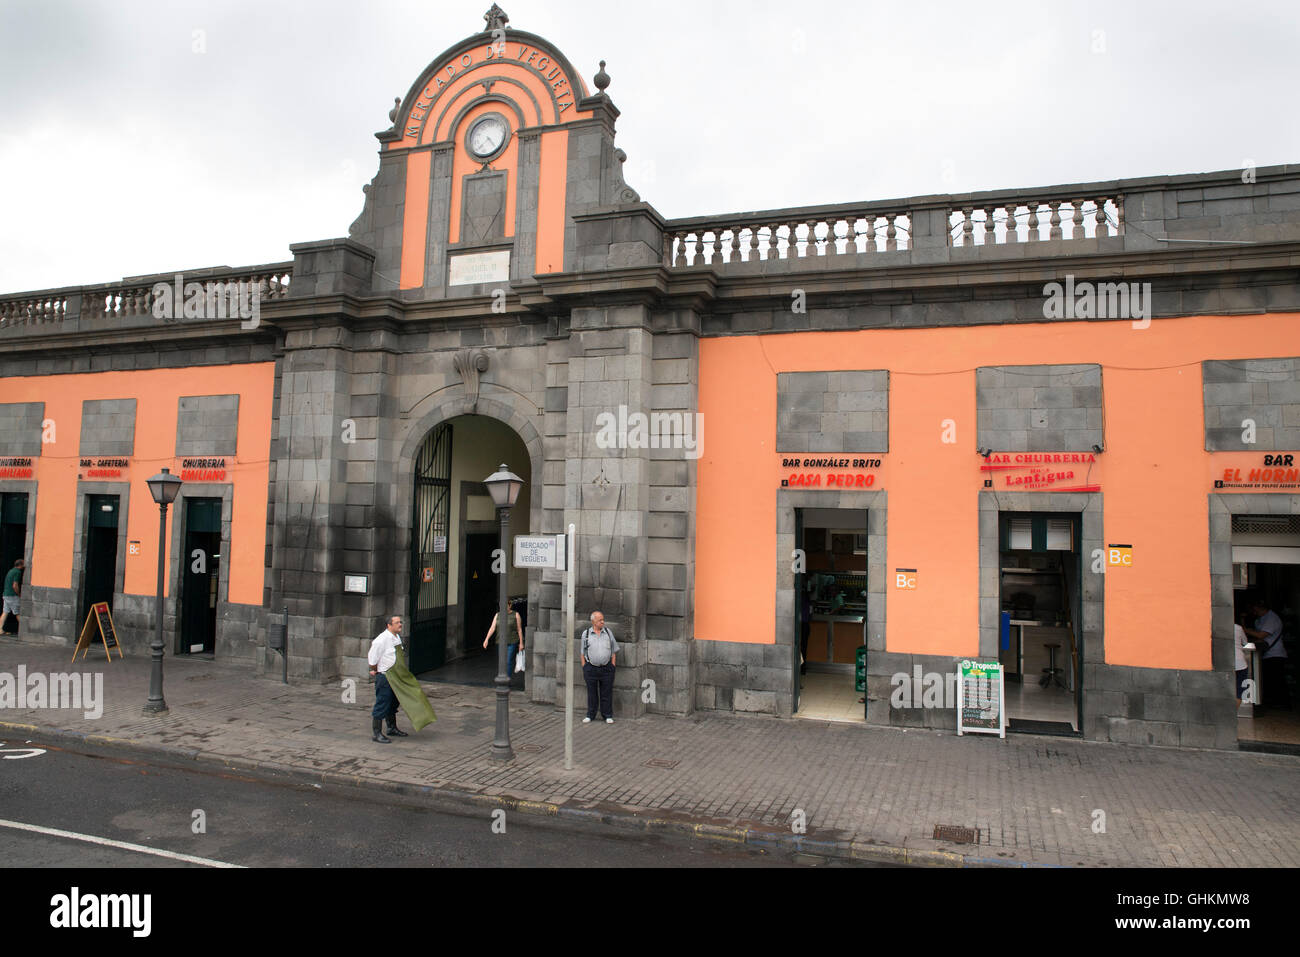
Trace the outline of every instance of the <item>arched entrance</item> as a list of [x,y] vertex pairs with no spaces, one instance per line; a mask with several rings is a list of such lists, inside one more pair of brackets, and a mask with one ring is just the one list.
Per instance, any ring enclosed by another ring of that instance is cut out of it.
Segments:
[[[482,481],[503,462],[526,482],[511,516],[511,535],[528,533],[533,472],[526,446],[518,434],[506,424],[489,416],[469,414],[455,417],[437,425],[426,435],[414,459],[408,624],[411,667],[416,674],[437,672],[437,677],[469,683],[489,683],[496,672],[494,655],[483,650],[482,642],[497,607],[497,578],[492,570],[493,552],[499,545],[499,530],[495,510]],[[511,598],[527,597],[527,570],[509,569],[508,592]]]

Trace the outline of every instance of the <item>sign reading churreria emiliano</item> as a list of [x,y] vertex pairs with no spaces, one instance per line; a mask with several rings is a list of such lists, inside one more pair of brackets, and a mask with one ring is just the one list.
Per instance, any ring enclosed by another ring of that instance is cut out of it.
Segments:
[[957,686],[957,735],[968,733],[989,733],[1005,738],[1006,722],[1003,667],[997,662],[981,662],[962,660],[958,665]]

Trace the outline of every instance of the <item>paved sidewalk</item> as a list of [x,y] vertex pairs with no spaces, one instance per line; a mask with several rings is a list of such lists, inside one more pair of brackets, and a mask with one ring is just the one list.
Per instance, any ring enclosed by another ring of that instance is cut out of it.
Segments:
[[[977,736],[707,713],[681,719],[655,716],[582,726],[582,693],[575,725],[575,770],[563,770],[563,713],[512,694],[511,733],[517,759],[503,767],[490,760],[495,704],[492,689],[425,683],[440,720],[420,733],[385,746],[370,741],[371,685],[358,681],[355,704],[344,704],[341,685],[288,685],[216,662],[168,657],[165,691],[169,714],[144,716],[149,683],[148,657],[69,663],[70,648],[0,639],[0,674],[84,671],[104,674],[104,714],[93,720],[74,710],[0,710],[0,737],[10,748],[34,735],[75,748],[78,742],[137,748],[235,768],[273,770],[330,782],[378,787],[447,801],[612,823],[765,845],[797,843],[811,853],[908,863],[1121,866],[1300,866],[1300,757],[1134,747],[1039,736]],[[931,839],[937,823],[981,829],[979,845],[946,844]],[[797,809],[807,818],[806,834],[795,834],[789,822]],[[1093,832],[1096,811],[1104,812],[1105,833]]]

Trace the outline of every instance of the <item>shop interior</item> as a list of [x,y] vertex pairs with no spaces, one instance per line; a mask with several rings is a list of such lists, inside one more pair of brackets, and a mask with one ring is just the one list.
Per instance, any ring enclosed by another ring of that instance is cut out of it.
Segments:
[[1297,661],[1300,656],[1300,547],[1300,516],[1234,516],[1232,542],[1234,600],[1234,621],[1247,629],[1259,629],[1254,604],[1258,599],[1280,618],[1283,626],[1281,643],[1286,652],[1285,664],[1271,675],[1262,661],[1262,642],[1248,636],[1246,650],[1247,677],[1253,680],[1257,700],[1243,699],[1238,711],[1238,741],[1243,749],[1300,753],[1300,698],[1297,687]]
[[1076,515],[1057,513],[1002,513],[1000,517],[1000,625],[999,658],[1004,670],[1008,730],[1070,734],[1079,732],[1078,682],[1081,673],[1078,623],[1080,619],[1080,518]]
[[859,649],[865,648],[867,595],[867,509],[796,509],[796,539],[806,558],[806,571],[796,574],[796,616],[800,639],[795,654],[798,676],[794,706],[798,718],[865,723],[865,694],[859,687],[859,677],[865,681],[865,657],[860,658]]

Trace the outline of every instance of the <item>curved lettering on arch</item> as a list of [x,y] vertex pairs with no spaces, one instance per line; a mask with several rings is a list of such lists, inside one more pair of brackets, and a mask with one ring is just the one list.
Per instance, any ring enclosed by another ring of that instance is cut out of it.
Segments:
[[[463,42],[448,50],[426,67],[399,107],[395,128],[377,135],[391,149],[406,149],[425,141],[429,115],[437,109],[441,114],[447,93],[474,72],[486,67],[502,69],[509,65],[531,79],[529,83],[537,92],[545,88],[546,100],[551,103],[552,122],[589,115],[589,111],[578,111],[577,102],[588,94],[584,81],[564,56],[540,38],[530,33],[513,31],[504,43],[505,53],[499,57],[489,38],[482,35]],[[480,75],[479,80],[468,79],[472,83],[491,78]]]

